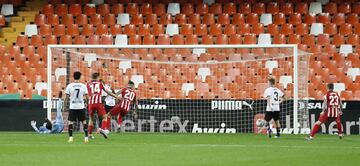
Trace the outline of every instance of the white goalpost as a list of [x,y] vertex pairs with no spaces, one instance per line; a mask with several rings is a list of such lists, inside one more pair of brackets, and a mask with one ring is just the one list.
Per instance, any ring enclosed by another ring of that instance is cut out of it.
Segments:
[[126,86],[127,81],[131,80],[135,82],[139,103],[136,107],[139,112],[139,119],[135,120],[127,116],[121,127],[121,131],[144,132],[182,132],[205,133],[235,133],[262,132],[256,126],[256,120],[264,117],[266,102],[262,96],[263,92],[267,87],[268,76],[276,78],[276,86],[285,92],[286,101],[281,104],[282,133],[304,133],[309,128],[308,113],[306,106],[308,94],[308,74],[310,54],[298,51],[297,45],[287,44],[273,45],[120,45],[48,45],[47,56],[47,116],[51,119],[52,103],[59,91],[63,91],[67,84],[72,81],[72,73],[77,70],[83,73],[82,83],[90,82],[90,73],[99,72],[102,79],[114,89],[119,89]]

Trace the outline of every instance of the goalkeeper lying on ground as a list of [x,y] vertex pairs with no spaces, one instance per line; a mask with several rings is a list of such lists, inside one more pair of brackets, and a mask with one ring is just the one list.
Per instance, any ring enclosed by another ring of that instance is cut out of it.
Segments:
[[55,134],[60,133],[63,131],[64,127],[64,123],[61,111],[62,109],[62,103],[60,98],[57,103],[57,111],[56,120],[53,122],[52,123],[49,119],[45,118],[45,123],[44,121],[43,125],[38,128],[36,126],[36,121],[31,121],[31,125],[35,131],[41,134]]

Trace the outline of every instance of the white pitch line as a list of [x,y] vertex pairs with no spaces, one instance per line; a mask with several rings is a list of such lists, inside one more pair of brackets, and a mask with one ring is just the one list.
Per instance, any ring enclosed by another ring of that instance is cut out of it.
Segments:
[[189,144],[174,144],[170,146],[179,147],[211,147],[217,148],[221,147],[228,148],[273,148],[271,147],[278,148],[289,148],[308,149],[340,149],[338,148],[347,149],[360,149],[360,147],[341,147],[323,146],[312,147],[314,146],[293,146],[279,145],[281,146],[273,145],[255,145],[237,144]]

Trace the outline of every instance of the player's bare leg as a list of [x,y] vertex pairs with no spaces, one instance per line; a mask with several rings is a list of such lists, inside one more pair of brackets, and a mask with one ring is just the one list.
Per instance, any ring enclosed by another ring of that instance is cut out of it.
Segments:
[[323,122],[317,121],[314,125],[312,130],[311,131],[310,136],[309,137],[305,137],[306,140],[312,140],[315,135],[319,129],[322,123]]
[[68,142],[71,143],[73,142],[73,123],[74,122],[70,121],[68,123],[68,131],[69,137]]
[[281,128],[280,123],[278,119],[277,121],[275,121],[276,130],[277,132],[275,138],[279,138],[280,136],[280,126]]

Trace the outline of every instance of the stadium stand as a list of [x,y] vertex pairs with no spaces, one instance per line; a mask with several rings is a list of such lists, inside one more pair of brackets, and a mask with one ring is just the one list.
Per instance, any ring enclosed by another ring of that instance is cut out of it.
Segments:
[[[30,1],[14,0],[12,1],[1,1],[1,11],[0,20],[1,34],[0,39],[1,49],[0,53],[1,61],[1,94],[21,92],[21,98],[30,99],[36,90],[38,94],[44,94],[44,82],[46,82],[46,45],[51,44],[114,44],[118,45],[137,44],[283,44],[299,44],[299,49],[314,53],[311,62],[309,89],[309,97],[317,99],[321,99],[325,89],[321,88],[326,80],[334,81],[343,98],[350,100],[360,98],[357,86],[360,82],[359,36],[360,32],[359,16],[360,12],[360,3],[355,0],[338,1],[334,0],[324,3],[313,1],[266,1],[256,0],[248,2],[238,1],[216,0],[214,4],[201,1],[176,0],[170,1],[158,0],[145,3],[137,3],[133,0],[129,0],[130,4],[115,0],[95,1],[76,1],[34,0]],[[153,59],[141,54],[146,59],[185,61],[200,61],[228,59],[233,60],[237,57],[228,57],[220,55],[199,53],[200,56],[178,57],[172,57],[172,50],[165,50],[169,57],[160,57],[155,53],[160,50],[152,49]],[[183,84],[178,86],[186,92],[186,96],[202,96],[208,97],[212,95],[205,84],[199,85]],[[279,77],[285,89],[291,84],[292,80],[281,72],[281,65],[270,61],[262,63],[263,68],[268,68],[268,72]],[[203,68],[194,75],[201,75],[202,81],[210,84],[212,78],[207,69],[204,76]],[[151,83],[143,84],[140,78],[145,73],[135,72],[139,88],[155,86]],[[221,97],[226,97],[234,91],[237,80],[234,81]],[[132,72],[127,65],[119,64],[119,68],[123,68],[124,74]],[[321,51],[327,53],[326,58],[320,58]],[[219,82],[229,83],[224,76]],[[164,96],[173,95],[171,88]],[[153,93],[148,91],[147,96],[151,98]],[[177,91],[174,96],[181,96]],[[56,87],[60,89],[65,87]]]

